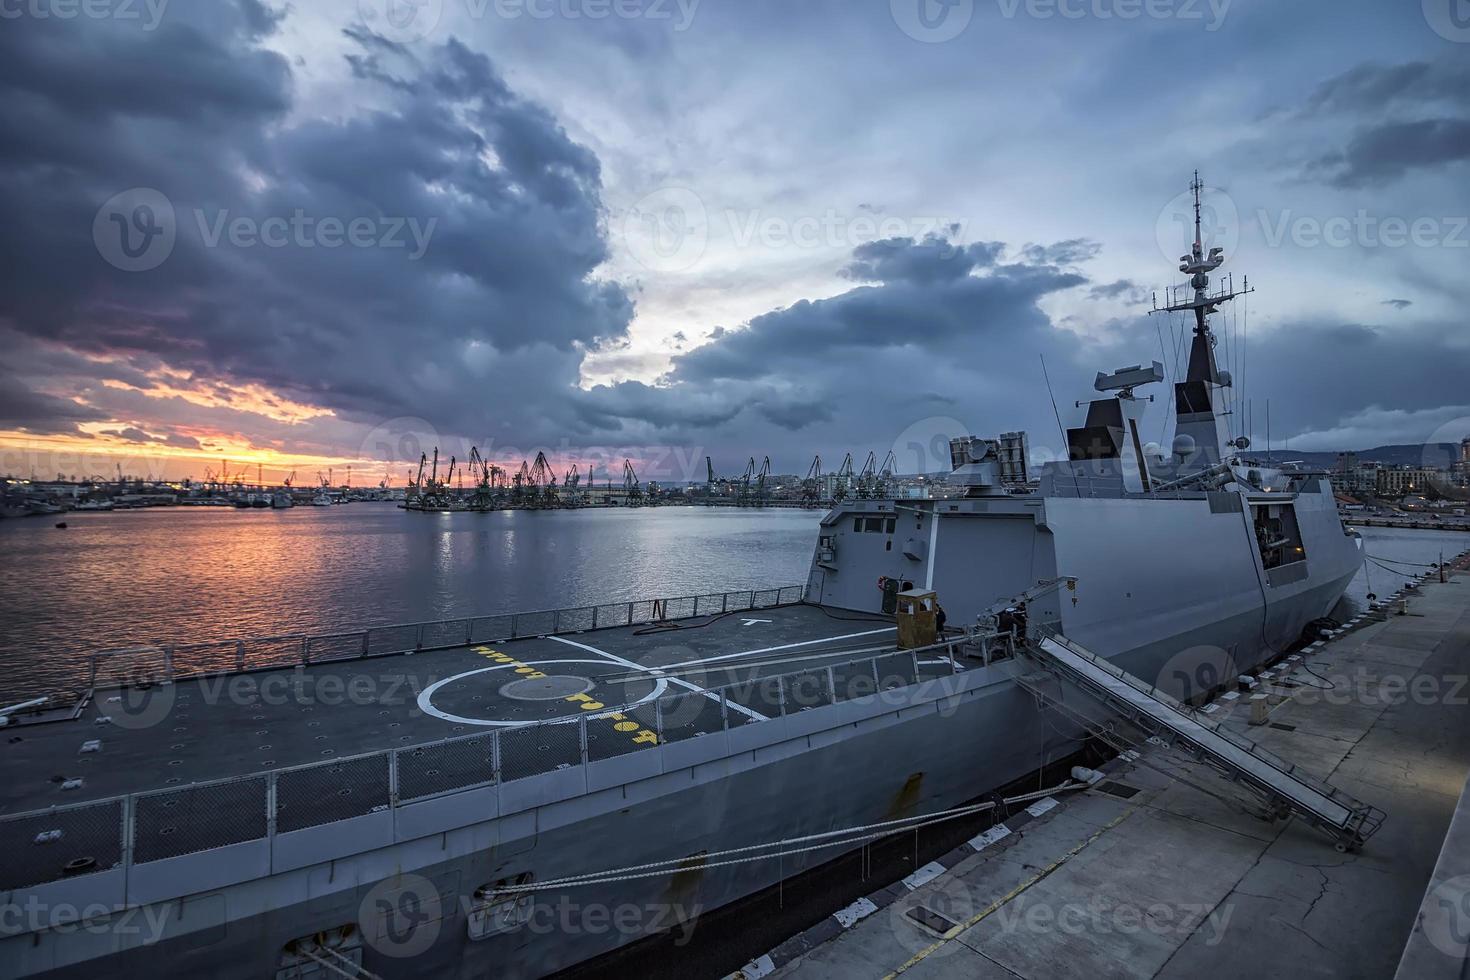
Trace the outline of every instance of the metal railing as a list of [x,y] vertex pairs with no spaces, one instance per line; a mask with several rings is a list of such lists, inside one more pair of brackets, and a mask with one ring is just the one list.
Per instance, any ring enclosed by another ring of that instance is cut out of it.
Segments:
[[70,877],[153,862],[237,844],[275,839],[278,834],[301,830],[636,753],[849,700],[878,695],[961,672],[954,649],[965,641],[959,637],[929,647],[886,653],[742,681],[719,688],[681,692],[629,706],[293,767],[0,817],[0,847],[7,857],[0,869],[0,891],[31,887]]
[[374,627],[350,632],[302,633],[179,644],[150,644],[99,651],[89,657],[88,688],[123,686],[144,680],[151,683],[266,669],[278,669],[498,642],[529,637],[553,635],[794,604],[803,601],[804,586],[783,587],[671,598],[646,599],[588,606]]

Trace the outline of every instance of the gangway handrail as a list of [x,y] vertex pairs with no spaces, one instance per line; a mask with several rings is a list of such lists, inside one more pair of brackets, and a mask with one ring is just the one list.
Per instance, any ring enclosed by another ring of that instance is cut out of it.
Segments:
[[[1048,654],[1044,645],[1048,639],[1074,656],[1213,735],[1341,810],[1346,815],[1340,819],[1306,796],[1291,793],[1226,757],[1203,742],[1186,728],[1170,724],[1166,717],[1153,717],[1154,721],[1167,727],[1179,738],[1189,743],[1259,791],[1271,796],[1283,797],[1315,822],[1332,827],[1341,834],[1338,845],[1340,849],[1359,846],[1381,826],[1384,816],[1382,811],[1358,800],[1228,728],[1105,659],[1096,655],[1051,629],[1035,625],[1031,631],[1036,638],[1029,648],[1034,653]],[[1089,693],[1095,688],[1102,688],[1095,696],[1101,700],[1118,701],[1120,696],[1094,681],[1060,658],[1050,655],[1038,659],[1044,667],[1068,674]]]

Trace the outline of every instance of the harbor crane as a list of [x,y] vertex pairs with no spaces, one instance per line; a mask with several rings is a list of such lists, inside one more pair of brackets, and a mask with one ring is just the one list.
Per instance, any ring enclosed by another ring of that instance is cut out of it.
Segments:
[[802,484],[802,507],[810,509],[819,507],[822,495],[822,483],[823,475],[820,455],[816,455]]
[[643,491],[631,461],[624,459],[624,494],[627,506],[634,507],[643,506]]
[[834,503],[840,503],[845,500],[851,491],[854,478],[854,469],[852,456],[850,452],[845,455],[844,460],[835,477],[833,491],[833,497]]

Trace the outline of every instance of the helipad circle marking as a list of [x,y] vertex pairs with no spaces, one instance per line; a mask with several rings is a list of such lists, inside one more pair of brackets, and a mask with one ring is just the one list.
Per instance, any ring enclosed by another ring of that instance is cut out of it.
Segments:
[[[513,728],[560,721],[568,721],[580,716],[567,716],[562,719],[544,719],[537,721],[504,721],[464,717],[440,710],[433,705],[432,697],[437,690],[453,682],[472,676],[497,670],[514,667],[512,662],[469,671],[448,677],[429,685],[417,697],[418,708],[426,714],[454,723],[474,725],[484,727]],[[625,706],[630,707],[643,704],[662,696],[667,690],[668,680],[659,676],[652,691],[643,698]],[[606,667],[618,665],[605,660],[535,660],[532,665],[553,664],[592,664]]]

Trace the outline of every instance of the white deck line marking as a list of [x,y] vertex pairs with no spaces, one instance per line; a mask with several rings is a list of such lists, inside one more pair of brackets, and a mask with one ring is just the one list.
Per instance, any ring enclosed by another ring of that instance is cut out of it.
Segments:
[[[868,636],[895,631],[897,627],[887,627],[880,629],[834,636],[756,649],[715,657],[697,659],[679,663],[663,665],[662,670],[670,670],[682,667],[702,665],[754,655]],[[835,651],[834,654],[846,651]]]
[[931,862],[902,879],[902,883],[911,891],[915,890],[945,873],[947,869],[937,862]]
[[1032,804],[1025,809],[1034,817],[1039,817],[1059,805],[1057,800],[1051,797],[1046,797]]
[[[663,682],[675,684],[702,695],[718,703],[722,701],[721,695],[681,678],[665,677],[663,669],[642,665],[591,646],[557,636],[548,636],[547,639],[566,644],[603,657],[612,662],[637,671],[647,673]],[[762,721],[769,720],[768,716],[753,710],[726,697],[723,702],[738,712],[744,714],[754,720]]]
[[1010,835],[1011,831],[1004,823],[995,826],[968,841],[969,845],[977,852],[994,843]]
[[[452,714],[436,708],[432,703],[433,694],[446,685],[471,676],[497,670],[516,667],[517,663],[506,663],[464,672],[444,678],[425,688],[417,697],[418,708],[423,712],[446,721],[483,727],[516,728],[545,723],[566,723],[580,716],[571,715],[556,719],[545,719],[529,721],[507,721],[472,718]],[[648,702],[662,696],[667,689],[667,680],[660,677],[650,693],[643,698],[623,707],[630,707]],[[532,662],[526,665],[533,667],[560,663],[600,664],[604,661],[580,660],[553,660]]]
[[845,930],[849,928],[862,919],[878,911],[878,907],[869,899],[865,897],[859,899],[850,905],[834,913],[833,916]]

